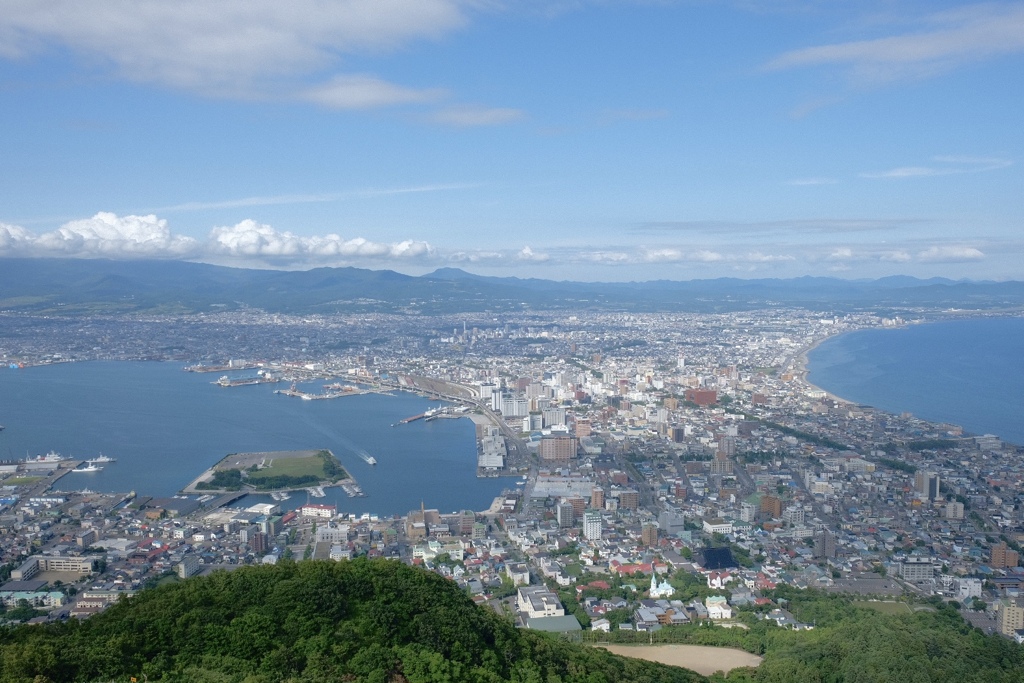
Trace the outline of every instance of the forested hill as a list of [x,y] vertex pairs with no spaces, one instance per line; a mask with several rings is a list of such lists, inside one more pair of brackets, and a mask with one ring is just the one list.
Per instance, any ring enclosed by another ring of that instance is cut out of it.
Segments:
[[285,681],[362,681],[378,683],[491,682],[509,681],[537,683],[688,682],[706,680],[688,670],[617,657],[606,652],[515,628],[507,619],[476,605],[448,579],[392,561],[363,559],[346,562],[291,562],[243,568],[145,591],[85,621],[13,628],[0,632],[0,681],[125,681],[132,677],[149,680],[266,683]]

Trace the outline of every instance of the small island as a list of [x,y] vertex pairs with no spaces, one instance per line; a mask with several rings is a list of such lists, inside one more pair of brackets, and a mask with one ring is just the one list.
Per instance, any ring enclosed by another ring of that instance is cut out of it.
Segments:
[[266,493],[282,492],[312,487],[331,486],[354,482],[330,450],[308,450],[229,454],[187,486],[182,492],[187,494],[206,493],[227,493],[239,491]]

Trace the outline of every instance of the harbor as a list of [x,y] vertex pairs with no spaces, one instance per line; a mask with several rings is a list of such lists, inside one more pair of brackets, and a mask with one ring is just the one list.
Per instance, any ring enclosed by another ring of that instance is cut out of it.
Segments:
[[312,393],[299,389],[296,382],[292,382],[290,388],[285,390],[275,390],[274,394],[279,394],[304,400],[327,400],[350,396],[356,396],[377,393],[385,393],[385,391],[377,388],[362,389],[353,385],[343,385],[339,383],[325,384],[323,393]]

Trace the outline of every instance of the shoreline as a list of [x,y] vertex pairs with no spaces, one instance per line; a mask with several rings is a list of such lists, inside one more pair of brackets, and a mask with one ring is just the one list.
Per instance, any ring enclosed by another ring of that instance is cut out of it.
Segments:
[[[810,391],[820,391],[829,399],[846,406],[864,406],[889,415],[898,416],[902,413],[907,413],[919,420],[935,426],[946,425],[959,428],[963,438],[985,435],[968,430],[959,422],[934,420],[917,414],[911,410],[896,411],[883,408],[870,404],[847,399],[813,383],[808,379],[810,361],[809,354],[826,342],[852,333],[866,331],[895,331],[923,325],[997,319],[1023,319],[1024,315],[1016,315],[964,315],[926,319],[915,322],[903,322],[897,325],[881,327],[875,326],[859,327],[828,335],[816,340],[799,350],[786,362],[794,376],[794,381],[798,381]],[[1022,445],[999,434],[995,434],[1003,443],[1019,449]]]

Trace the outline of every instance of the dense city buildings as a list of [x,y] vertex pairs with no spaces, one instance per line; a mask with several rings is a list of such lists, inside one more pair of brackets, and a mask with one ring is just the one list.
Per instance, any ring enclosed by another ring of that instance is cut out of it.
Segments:
[[[781,584],[878,597],[935,596],[967,606],[964,616],[986,631],[1012,630],[1024,578],[1017,553],[1024,538],[1021,449],[990,435],[966,435],[955,425],[935,424],[842,401],[807,383],[803,378],[806,349],[839,332],[905,322],[866,314],[833,315],[782,309],[718,314],[520,314],[413,317],[394,315],[291,317],[250,312],[91,319],[73,335],[51,321],[16,318],[0,341],[0,357],[14,365],[109,358],[174,358],[199,370],[248,369],[265,381],[289,383],[318,378],[340,388],[353,385],[417,392],[442,400],[426,419],[472,419],[476,426],[478,475],[509,477],[506,491],[486,510],[445,514],[424,505],[399,517],[379,517],[365,498],[366,514],[352,514],[310,501],[291,511],[272,505],[237,507],[194,498],[154,499],[124,506],[125,494],[57,493],[48,488],[67,468],[58,461],[0,463],[6,491],[0,518],[3,559],[42,603],[55,604],[51,585],[37,583],[51,565],[80,574],[70,580],[79,593],[48,609],[87,614],[169,572],[186,576],[289,556],[341,560],[362,555],[390,557],[430,567],[501,610],[503,603],[536,628],[606,627],[601,618],[610,609],[633,615],[607,628],[657,629],[704,619],[728,622],[739,608]],[[657,588],[613,605],[595,589],[614,576]],[[681,602],[672,596],[681,576],[695,576],[711,590],[728,589],[731,595]],[[504,582],[532,589],[502,602]]]

